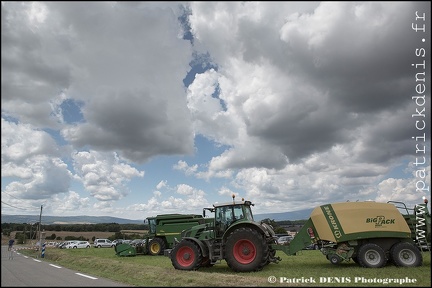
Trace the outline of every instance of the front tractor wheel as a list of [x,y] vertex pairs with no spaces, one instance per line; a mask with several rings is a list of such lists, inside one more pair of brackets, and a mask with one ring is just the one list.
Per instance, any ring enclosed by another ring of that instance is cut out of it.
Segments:
[[197,270],[201,265],[203,261],[203,257],[200,249],[198,245],[191,241],[187,240],[183,240],[175,246],[171,252],[171,261],[174,268],[181,270]]
[[165,244],[164,240],[160,238],[153,238],[149,243],[149,254],[154,256],[158,255],[162,255],[166,245]]
[[236,272],[242,272],[259,271],[268,263],[269,249],[267,244],[263,236],[255,230],[250,228],[241,228],[234,231],[228,236],[225,247],[225,259],[229,267]]
[[422,255],[420,251],[417,247],[410,243],[401,242],[394,245],[391,249],[390,253],[393,261],[396,266],[403,267],[414,267],[421,266],[423,261]]
[[372,243],[366,243],[360,247],[358,254],[357,259],[359,263],[362,267],[371,268],[380,268],[386,265],[387,261],[387,259],[384,251],[379,245]]

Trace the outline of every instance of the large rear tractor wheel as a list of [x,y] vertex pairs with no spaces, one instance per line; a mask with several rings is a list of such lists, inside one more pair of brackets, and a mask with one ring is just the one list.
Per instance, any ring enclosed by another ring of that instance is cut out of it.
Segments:
[[149,254],[154,256],[163,254],[166,246],[164,240],[160,238],[153,238],[149,243]]
[[191,241],[187,240],[183,240],[175,246],[171,252],[171,261],[174,268],[181,270],[197,270],[201,265],[203,261],[203,257],[200,249],[198,245]]
[[254,229],[248,228],[241,228],[234,231],[228,236],[225,247],[225,259],[229,267],[236,272],[244,272],[259,271],[268,263],[269,249],[264,237]]
[[358,252],[357,259],[360,266],[368,268],[380,268],[386,265],[387,261],[387,259],[384,251],[379,245],[372,243],[367,243],[363,245],[362,245],[359,250]]
[[391,248],[390,253],[392,260],[396,266],[403,267],[414,267],[421,266],[423,261],[422,255],[419,249],[414,245],[410,243],[405,242],[401,242],[396,244]]

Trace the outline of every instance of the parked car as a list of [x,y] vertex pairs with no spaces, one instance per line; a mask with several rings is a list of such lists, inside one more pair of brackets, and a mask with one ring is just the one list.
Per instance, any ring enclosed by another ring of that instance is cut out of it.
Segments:
[[318,242],[317,243],[313,243],[308,246],[302,249],[305,250],[320,250],[324,245],[328,245],[330,243],[334,243],[332,242],[318,240]]
[[320,248],[318,244],[314,243],[312,244],[311,244],[304,248],[303,250],[319,250]]
[[125,239],[116,239],[111,242],[115,244],[115,245],[122,244],[124,240]]
[[144,246],[146,242],[146,239],[135,239],[133,240],[129,243],[129,244],[133,246]]
[[90,243],[87,241],[75,241],[77,242],[73,242],[65,246],[67,247],[64,248],[69,249],[86,248],[90,248]]
[[112,240],[106,239],[95,239],[93,245],[96,248],[109,248],[114,247],[117,245],[111,241]]
[[48,242],[44,243],[46,244],[46,247],[56,247],[58,243],[53,241]]
[[65,241],[58,245],[58,248],[62,249],[66,249],[66,246],[71,244],[75,242],[77,242],[77,240],[73,241]]
[[293,238],[292,236],[288,235],[286,236],[282,236],[277,239],[278,244],[283,245],[288,244]]

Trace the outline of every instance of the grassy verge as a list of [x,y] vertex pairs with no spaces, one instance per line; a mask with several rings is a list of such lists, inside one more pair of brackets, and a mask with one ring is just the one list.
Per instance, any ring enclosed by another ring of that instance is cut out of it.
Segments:
[[[217,286],[221,287],[246,286],[266,287],[289,286],[301,286],[310,287],[314,286],[347,287],[379,287],[383,286],[392,287],[402,286],[421,287],[431,287],[431,273],[430,252],[423,252],[423,266],[413,268],[399,268],[390,264],[385,267],[377,269],[363,268],[352,262],[333,265],[318,250],[306,250],[295,256],[288,256],[278,251],[278,255],[283,259],[279,264],[270,264],[264,267],[263,271],[246,273],[236,273],[231,270],[224,261],[209,268],[202,268],[197,271],[181,271],[174,269],[168,257],[160,256],[139,255],[132,257],[117,257],[113,248],[68,249],[60,249],[52,248],[46,250],[44,260],[87,274],[103,277],[134,286],[168,286],[172,287],[199,286]],[[31,250],[20,250],[19,252],[37,258],[37,253]],[[277,283],[270,283],[268,279],[273,276]],[[394,283],[395,280],[400,281],[411,281],[411,283]]]

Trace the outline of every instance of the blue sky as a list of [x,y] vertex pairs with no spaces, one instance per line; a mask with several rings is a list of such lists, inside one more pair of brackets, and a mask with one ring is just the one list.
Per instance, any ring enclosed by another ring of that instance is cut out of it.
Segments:
[[334,202],[373,200],[378,201],[404,201],[411,205],[422,202],[422,197],[430,195],[430,73],[430,56],[430,33],[412,29],[413,23],[430,31],[430,2],[90,2],[2,2],[2,214],[38,214],[42,205],[44,215],[74,216],[78,215],[111,216],[137,220],[163,213],[198,213],[213,203],[230,201],[233,194],[255,202],[255,214],[294,211]]

